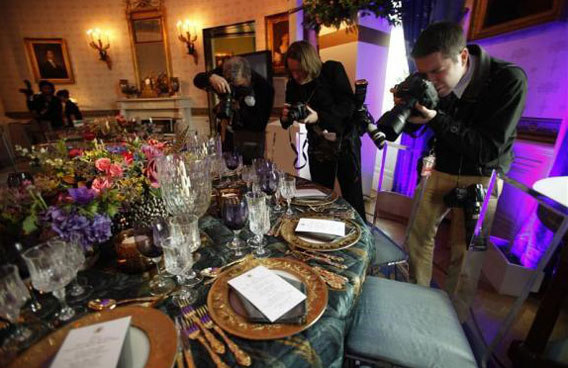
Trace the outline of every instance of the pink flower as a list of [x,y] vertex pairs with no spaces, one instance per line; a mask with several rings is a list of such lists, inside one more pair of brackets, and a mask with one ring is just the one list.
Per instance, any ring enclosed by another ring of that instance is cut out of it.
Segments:
[[108,172],[108,171],[110,168],[111,164],[111,160],[108,158],[101,158],[95,161],[95,166],[99,171],[104,172]]
[[121,154],[126,164],[128,165],[132,164],[133,160],[133,154],[130,152],[122,152]]
[[149,159],[148,163],[145,169],[144,168],[144,173],[151,183],[152,188],[159,188],[159,185],[157,171],[156,162],[154,158],[150,159]]
[[107,189],[111,187],[112,186],[112,182],[107,178],[102,177],[104,178],[98,177],[100,178],[95,178],[92,183],[91,188],[94,191],[99,195],[102,191]]
[[121,177],[123,174],[123,170],[121,166],[117,164],[111,164],[108,173],[109,171],[110,176],[113,177]]

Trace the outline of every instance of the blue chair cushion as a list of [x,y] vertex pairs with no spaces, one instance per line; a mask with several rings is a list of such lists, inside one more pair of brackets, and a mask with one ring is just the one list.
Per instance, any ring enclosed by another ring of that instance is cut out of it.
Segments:
[[449,298],[445,292],[416,285],[375,277],[368,277],[364,284],[360,299],[346,343],[346,351],[348,355],[374,361],[383,361],[409,367],[441,367],[456,368],[477,367],[475,359]]

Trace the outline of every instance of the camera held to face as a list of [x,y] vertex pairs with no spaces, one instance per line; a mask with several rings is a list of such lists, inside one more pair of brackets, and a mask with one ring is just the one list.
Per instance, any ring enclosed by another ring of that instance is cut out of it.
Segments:
[[377,122],[376,129],[368,128],[368,132],[376,146],[382,150],[386,140],[391,141],[395,141],[402,132],[406,124],[407,120],[410,116],[420,114],[413,108],[417,102],[429,109],[435,109],[438,104],[439,100],[438,94],[433,84],[429,81],[420,73],[415,73],[410,75],[401,83],[395,86],[394,97],[402,99],[403,103],[397,105],[391,110],[385,113]]
[[466,245],[473,248],[473,249],[482,251],[487,249],[487,239],[482,236],[476,236],[474,240],[476,229],[486,194],[485,190],[482,184],[473,184],[465,188],[461,188],[457,187],[453,189],[443,197],[444,203],[451,208],[463,208],[464,212],[465,237]]
[[290,121],[301,121],[305,119],[309,114],[309,111],[304,103],[296,103],[289,108],[288,117]]

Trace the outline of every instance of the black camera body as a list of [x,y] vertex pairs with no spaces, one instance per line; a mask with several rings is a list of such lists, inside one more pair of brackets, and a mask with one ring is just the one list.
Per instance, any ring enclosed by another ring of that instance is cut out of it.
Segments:
[[354,91],[355,111],[354,122],[360,136],[361,136],[366,132],[374,143],[379,147],[380,141],[382,135],[375,124],[374,119],[364,102],[366,97],[368,82],[364,79],[360,79],[355,82],[355,93]]
[[429,81],[420,73],[415,73],[410,75],[402,82],[395,86],[395,91],[394,96],[403,100],[402,104],[397,105],[391,110],[385,113],[377,122],[377,131],[373,133],[373,140],[375,144],[379,149],[383,148],[386,140],[391,141],[395,141],[402,132],[406,124],[407,120],[410,116],[420,114],[413,108],[417,102],[429,109],[435,109],[439,101],[439,96],[433,84]]
[[309,111],[307,108],[306,104],[299,102],[289,107],[288,117],[290,121],[300,121],[304,119],[309,115]]
[[231,92],[227,93],[219,94],[218,97],[220,101],[218,107],[217,117],[220,119],[231,119],[233,112],[233,101],[235,98],[235,89],[231,89]]
[[[444,203],[451,208],[463,208],[464,212],[465,237],[466,245],[473,248],[473,249],[482,251],[487,249],[487,240],[479,236],[474,239],[476,229],[486,194],[485,190],[482,184],[473,184],[465,188],[461,188],[457,187],[453,189],[443,197]],[[472,238],[474,241],[472,244]]]

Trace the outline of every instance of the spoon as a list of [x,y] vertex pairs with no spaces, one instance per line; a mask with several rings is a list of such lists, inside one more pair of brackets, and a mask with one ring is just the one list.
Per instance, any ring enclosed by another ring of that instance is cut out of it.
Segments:
[[88,302],[88,307],[93,310],[99,311],[104,310],[110,310],[114,309],[117,305],[140,302],[140,303],[144,302],[151,303],[147,306],[152,306],[156,304],[163,299],[164,299],[165,295],[159,295],[161,296],[143,297],[127,299],[123,299],[118,301],[114,299],[109,298],[101,299],[93,299]]
[[200,271],[200,274],[205,277],[215,278],[224,270],[229,267],[242,262],[244,261],[253,258],[249,255],[243,257],[220,267],[209,267],[205,268]]

